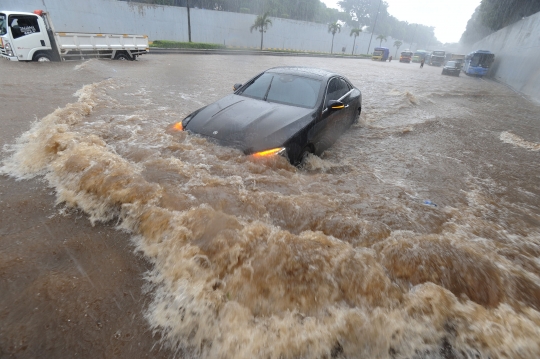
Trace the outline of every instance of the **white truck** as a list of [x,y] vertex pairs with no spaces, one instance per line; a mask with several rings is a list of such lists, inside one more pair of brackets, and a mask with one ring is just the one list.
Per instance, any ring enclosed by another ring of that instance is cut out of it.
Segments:
[[3,58],[13,61],[63,61],[71,59],[102,58],[107,58],[119,60],[135,60],[137,56],[149,52],[148,36],[144,35],[112,34],[69,32],[56,32],[54,28],[48,12],[41,10],[37,10],[33,13],[8,11],[0,11],[0,54]]

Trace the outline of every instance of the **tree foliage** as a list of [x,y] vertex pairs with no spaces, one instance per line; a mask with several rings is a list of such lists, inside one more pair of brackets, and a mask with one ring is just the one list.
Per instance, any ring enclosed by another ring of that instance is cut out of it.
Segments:
[[480,6],[478,6],[472,16],[467,23],[466,30],[461,36],[460,43],[467,45],[471,45],[492,33],[493,31],[483,24],[480,18]]
[[[378,13],[375,34],[386,34],[394,38],[398,38],[409,43],[413,41],[420,47],[436,46],[437,41],[434,35],[434,28],[422,25],[414,24],[399,20],[389,14],[387,1],[375,0],[341,0],[338,5],[344,10],[342,11],[328,7],[319,0],[189,0],[190,8],[196,8],[243,13],[258,14],[268,13],[270,17],[284,18],[328,24],[338,21],[345,23],[353,28],[359,28],[365,31],[372,31],[375,17]],[[187,7],[187,0],[122,0],[137,2]]]
[[482,24],[492,30],[496,31],[513,23],[525,17],[540,11],[540,0],[482,0],[480,7],[480,17]]
[[353,46],[352,50],[351,55],[354,55],[354,52],[356,39],[360,34],[362,31],[361,29],[357,28],[352,28],[350,32],[350,36],[353,36],[354,34],[354,39]]
[[328,24],[328,32],[332,34],[332,40],[331,53],[333,53],[333,43],[335,34],[340,32],[341,30],[341,24],[337,22],[332,23]]
[[[189,4],[191,8],[195,8],[234,12],[256,14],[268,13],[268,16],[323,23],[334,22],[338,20],[344,21],[348,20],[346,14],[336,9],[329,8],[319,0],[189,0]],[[187,0],[121,0],[126,1],[163,5],[187,7]]]
[[386,41],[385,42],[387,41],[387,37],[388,36],[384,35],[381,34],[377,36],[376,39],[379,40],[380,40],[380,48],[382,45],[382,41]]
[[394,41],[393,46],[396,47],[395,57],[397,57],[397,52],[401,46],[402,46],[403,42],[399,40],[395,40],[397,41]]
[[[414,42],[417,47],[424,47],[435,46],[439,43],[434,34],[434,28],[428,26],[417,24],[411,24],[405,21],[401,21],[388,13],[388,4],[383,0],[340,0],[339,5],[349,16],[348,24],[353,27],[364,28],[371,32],[372,31],[378,34],[386,34],[394,38],[402,39],[409,43]],[[375,18],[377,18],[376,28],[374,30],[375,22]]]
[[477,8],[469,20],[465,31],[462,35],[460,42],[467,45],[473,44],[492,33],[506,26],[508,26],[523,18],[540,11],[540,0],[482,0],[481,4]]
[[265,33],[268,28],[268,27],[272,25],[272,21],[270,20],[268,16],[268,12],[267,12],[262,15],[258,15],[254,23],[250,28],[250,32],[253,32],[253,30],[258,30],[261,34],[261,43],[260,48],[262,51],[263,45],[263,37],[264,31]]

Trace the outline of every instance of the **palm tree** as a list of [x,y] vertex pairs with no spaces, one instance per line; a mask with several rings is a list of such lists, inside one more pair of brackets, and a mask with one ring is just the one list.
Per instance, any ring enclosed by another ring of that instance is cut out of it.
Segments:
[[380,40],[380,48],[382,45],[382,41],[384,41],[382,40],[387,41],[387,36],[385,35],[379,35],[375,38]]
[[358,28],[353,28],[352,30],[351,28],[350,36],[353,36],[354,34],[354,39],[353,46],[352,55],[354,55],[354,51],[356,38],[357,38],[362,30]]
[[333,23],[328,24],[328,32],[331,33],[332,33],[332,42],[331,53],[333,53],[333,45],[334,37],[336,33],[340,32],[341,28],[341,25],[337,22]]
[[402,41],[398,40],[396,40],[393,45],[396,47],[395,57],[397,58],[397,52],[402,44],[403,44]]
[[268,29],[269,25],[272,25],[272,21],[268,18],[268,12],[267,12],[262,15],[258,15],[254,23],[250,28],[250,32],[254,31],[252,30],[257,30],[261,32],[261,44],[260,48],[262,51],[263,47],[263,33]]

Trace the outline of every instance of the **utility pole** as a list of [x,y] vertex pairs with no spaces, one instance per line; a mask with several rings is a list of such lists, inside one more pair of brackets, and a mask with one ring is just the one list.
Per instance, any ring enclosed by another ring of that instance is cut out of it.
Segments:
[[191,39],[191,34],[190,17],[190,11],[189,0],[187,0],[187,7],[188,25],[188,38],[190,43],[192,42]]
[[368,47],[367,54],[369,55],[370,46],[375,29],[379,12],[380,11],[380,7],[382,2],[382,0],[380,0],[380,1],[376,15],[373,28],[372,30],[370,39]]
[[[414,41],[418,25],[417,23],[415,29],[415,30],[413,34],[413,37],[411,43],[411,47],[415,46],[414,45]],[[412,47],[411,50],[412,52]]]

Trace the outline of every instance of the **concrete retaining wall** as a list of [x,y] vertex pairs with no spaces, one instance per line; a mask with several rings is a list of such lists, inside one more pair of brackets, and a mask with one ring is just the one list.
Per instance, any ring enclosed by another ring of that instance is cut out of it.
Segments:
[[540,103],[540,13],[536,13],[494,33],[474,44],[471,50],[488,50],[495,53],[495,61],[489,75],[496,79],[507,84],[517,91],[526,95],[535,102]]
[[[188,41],[187,8],[142,4],[112,0],[1,0],[0,10],[32,11],[38,9],[50,11],[56,31],[118,33],[147,34],[150,40],[165,40]],[[256,15],[197,9],[191,9],[192,41],[223,44],[236,47],[260,48],[260,34],[257,30],[250,34],[249,30],[255,19]],[[264,35],[264,48],[301,50],[302,51],[331,52],[332,35],[327,31],[327,25],[287,19],[271,18],[273,24]],[[350,54],[352,50],[354,37],[349,36],[351,28],[344,27],[341,32],[335,35],[333,48],[335,53],[341,53],[343,48]],[[356,40],[355,53],[367,53],[371,33],[362,33]],[[381,46],[390,48],[391,55],[395,56],[394,38],[389,37]],[[372,53],[374,48],[380,44],[374,33],[369,52]],[[410,47],[409,43],[400,47],[401,51]]]

